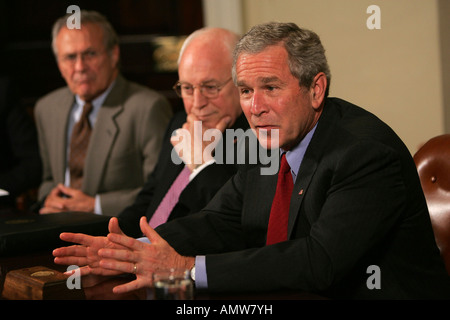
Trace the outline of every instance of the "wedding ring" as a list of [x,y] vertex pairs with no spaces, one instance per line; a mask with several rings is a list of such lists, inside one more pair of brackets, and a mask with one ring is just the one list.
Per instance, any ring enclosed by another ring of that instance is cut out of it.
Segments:
[[137,264],[135,263],[133,267],[133,274],[136,274],[137,270]]

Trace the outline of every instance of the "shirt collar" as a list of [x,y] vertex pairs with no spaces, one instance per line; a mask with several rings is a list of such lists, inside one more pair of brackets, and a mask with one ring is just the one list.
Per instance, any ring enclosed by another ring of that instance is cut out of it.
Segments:
[[[106,98],[110,92],[115,83],[115,79],[103,93],[93,100],[92,99],[92,104],[94,109],[98,109],[101,105],[102,106]],[[77,105],[84,106],[85,102],[85,101],[81,99],[77,94],[75,97]]]
[[316,129],[317,123],[309,133],[302,139],[300,143],[291,150],[287,152],[281,149],[280,150],[281,154],[286,152],[286,158],[287,162],[288,162],[291,169],[291,173],[293,174],[293,180],[295,181],[296,177],[298,176],[298,172],[304,156],[308,146]]

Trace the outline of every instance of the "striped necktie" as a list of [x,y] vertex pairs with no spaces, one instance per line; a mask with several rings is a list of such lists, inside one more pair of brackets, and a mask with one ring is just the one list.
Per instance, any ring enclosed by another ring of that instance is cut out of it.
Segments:
[[73,188],[80,189],[82,184],[83,173],[86,155],[90,137],[92,130],[89,120],[89,115],[93,108],[92,104],[90,102],[86,102],[83,108],[83,111],[80,120],[74,125],[71,137],[70,145],[69,162],[68,162],[70,174],[70,186]]

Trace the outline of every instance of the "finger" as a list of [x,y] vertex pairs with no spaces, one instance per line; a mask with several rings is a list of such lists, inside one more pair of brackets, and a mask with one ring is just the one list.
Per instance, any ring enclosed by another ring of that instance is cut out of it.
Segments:
[[80,276],[84,276],[92,274],[91,273],[91,268],[88,266],[85,266],[77,268],[64,272],[65,275],[72,275],[76,273]]
[[50,207],[43,207],[45,208],[41,208],[39,211],[40,214],[46,214],[57,213],[63,211],[64,208],[58,209],[60,208]]
[[83,257],[79,257],[73,256],[61,257],[59,256],[54,258],[54,263],[60,265],[71,265],[84,266],[88,264],[88,262],[87,258]]
[[64,203],[62,198],[58,196],[56,197],[50,197],[46,199],[43,209],[52,210],[60,210],[64,209]]
[[98,255],[103,258],[108,259],[112,259],[120,261],[131,262],[135,263],[138,259],[137,256],[133,251],[126,249],[117,249],[103,248],[98,251]]
[[113,288],[113,292],[116,294],[121,294],[137,290],[142,288],[146,285],[139,279],[137,279],[130,282],[117,286]]
[[170,141],[173,146],[178,146],[178,148],[186,141],[186,137],[190,137],[190,133],[188,129],[184,128],[179,128],[181,129],[177,129],[172,136],[171,135]]
[[74,256],[82,257],[87,255],[87,248],[84,246],[76,245],[72,245],[74,246],[63,247],[55,249],[52,253],[54,257]]
[[118,272],[125,273],[134,273],[134,267],[135,263],[134,262],[124,261],[118,261],[113,259],[109,259],[105,258],[105,259],[100,260],[99,264],[101,268]]
[[88,235],[80,233],[73,233],[65,232],[60,234],[60,239],[64,241],[69,242],[75,243],[87,246],[92,245],[95,239],[93,236]]
[[192,113],[188,114],[188,115],[186,119],[186,123],[191,124],[192,124],[196,121],[199,121],[198,117]]
[[124,235],[123,231],[120,228],[118,219],[116,217],[112,217],[109,222],[108,229],[110,233],[114,233]]
[[140,241],[122,234],[113,233],[109,233],[107,237],[109,241],[127,248],[133,250],[141,250],[143,247],[143,243]]
[[59,191],[67,195],[69,195],[75,191],[76,190],[69,187],[67,187],[62,184],[58,184],[57,189],[58,187]]
[[146,217],[145,216],[140,218],[140,226],[141,230],[143,233],[149,240],[152,244],[156,243],[161,241],[162,239],[156,231],[151,227],[147,221]]
[[221,118],[217,124],[216,127],[216,129],[221,130],[219,131],[224,132],[227,127],[231,124],[231,118],[230,116],[226,116],[222,118]]
[[58,195],[59,197],[61,190],[60,192],[59,184],[53,188],[49,193],[47,197],[47,198],[53,196],[57,197]]

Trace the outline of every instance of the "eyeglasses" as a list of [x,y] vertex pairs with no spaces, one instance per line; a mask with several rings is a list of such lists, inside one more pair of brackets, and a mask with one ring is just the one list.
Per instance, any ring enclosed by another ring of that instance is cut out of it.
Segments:
[[77,60],[79,56],[83,62],[87,63],[91,62],[97,58],[103,53],[95,50],[90,49],[85,51],[78,54],[79,53],[68,54],[61,57],[60,60],[63,63],[70,65],[75,65],[75,64]]
[[179,97],[184,98],[190,98],[193,96],[195,88],[199,88],[200,92],[204,97],[212,99],[217,97],[220,91],[232,78],[230,78],[221,84],[215,84],[207,82],[208,83],[201,83],[200,85],[196,86],[191,85],[191,84],[178,81],[173,87],[174,90]]

